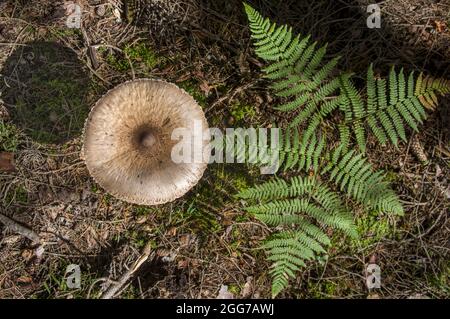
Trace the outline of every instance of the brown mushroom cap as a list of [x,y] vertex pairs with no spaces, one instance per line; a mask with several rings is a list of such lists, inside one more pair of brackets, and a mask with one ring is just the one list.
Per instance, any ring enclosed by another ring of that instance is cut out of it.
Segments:
[[[138,204],[155,205],[169,202],[183,195],[198,182],[206,168],[207,163],[175,163],[171,158],[172,147],[179,141],[170,139],[174,128],[185,128],[192,130],[195,122],[201,123],[203,131],[209,128],[202,109],[188,93],[173,84],[158,80],[140,79],[121,84],[110,91],[99,100],[92,110],[85,124],[83,149],[85,161],[90,174],[106,191],[123,200]],[[209,142],[205,140],[201,145],[192,145],[203,150]]]

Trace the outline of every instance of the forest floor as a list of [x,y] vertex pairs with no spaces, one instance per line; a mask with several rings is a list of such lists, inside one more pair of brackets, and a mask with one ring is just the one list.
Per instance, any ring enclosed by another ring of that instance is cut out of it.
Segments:
[[[120,23],[114,13],[112,1],[78,0],[83,9],[82,29],[67,29],[60,1],[0,1],[0,154],[0,212],[32,231],[45,245],[40,245],[0,223],[0,298],[97,298],[137,260],[146,246],[152,247],[148,260],[118,297],[125,298],[215,298],[223,284],[237,298],[270,298],[269,265],[258,245],[271,231],[243,210],[234,195],[260,178],[257,170],[242,165],[210,164],[200,183],[185,196],[169,204],[153,207],[128,204],[105,193],[91,178],[80,156],[82,127],[89,110],[102,95],[119,83],[136,78],[161,78],[175,83],[194,96],[204,110],[211,127],[263,125],[285,120],[271,108],[277,102],[261,75],[262,63],[253,52],[245,15],[240,1],[174,0],[148,0],[149,15],[133,18],[133,10]],[[419,133],[397,147],[371,144],[367,153],[373,165],[386,171],[405,208],[405,217],[396,217],[356,212],[355,220],[361,239],[336,238],[325,265],[310,264],[280,297],[290,298],[450,298],[449,218],[450,124],[449,99],[442,98],[436,111],[430,114]],[[450,79],[450,0],[387,0],[382,3],[382,28],[368,29],[366,7],[371,1],[358,0],[276,1],[248,1],[264,15],[292,26],[296,33],[309,34],[320,43],[328,42],[328,55],[342,55],[338,67],[363,78],[370,63],[374,63],[376,72],[385,75],[392,65]],[[382,269],[382,288],[369,293],[365,281],[365,267],[372,257]],[[81,287],[73,290],[66,285],[65,272],[69,264],[81,265]],[[413,137],[423,145],[428,162],[423,165],[410,150]]]

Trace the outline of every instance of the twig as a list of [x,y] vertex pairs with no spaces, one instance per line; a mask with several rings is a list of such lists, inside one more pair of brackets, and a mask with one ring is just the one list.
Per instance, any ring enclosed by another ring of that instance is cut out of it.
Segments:
[[226,101],[226,100],[230,101],[231,100],[239,93],[246,90],[250,87],[254,86],[261,79],[257,79],[242,85],[238,85],[238,86],[230,90],[224,95],[218,99],[210,106],[206,109],[205,113],[207,113],[213,109],[218,105]]
[[28,46],[27,44],[17,43],[12,43],[0,42],[0,46]]
[[0,214],[0,222],[2,223],[14,232],[19,234],[29,239],[35,243],[38,244],[40,243],[40,238],[38,234],[32,230],[26,227],[21,225],[12,219],[2,214]]
[[100,299],[111,299],[115,297],[140,268],[147,260],[151,252],[151,242],[148,242],[143,251],[142,255],[138,259],[127,272],[123,274],[119,280],[114,284],[113,284],[101,295]]
[[96,52],[95,47],[90,44],[90,41],[86,31],[83,25],[82,24],[81,29],[83,38],[86,46],[88,50],[88,54],[90,58],[92,67],[95,70],[99,67],[99,63],[96,57]]
[[93,289],[93,288],[98,282],[107,281],[108,281],[108,278],[104,277],[100,277],[102,278],[99,278],[93,281],[93,282],[90,286],[87,293],[87,299],[90,299],[91,297],[91,293]]

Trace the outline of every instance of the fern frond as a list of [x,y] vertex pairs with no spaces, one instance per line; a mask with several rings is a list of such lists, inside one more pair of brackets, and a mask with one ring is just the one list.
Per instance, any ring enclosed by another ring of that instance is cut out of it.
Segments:
[[346,192],[350,196],[367,207],[375,209],[379,211],[388,212],[400,215],[403,215],[403,208],[398,198],[388,184],[384,179],[384,175],[382,171],[373,171],[371,164],[364,158],[362,154],[357,154],[354,150],[344,153],[339,148],[334,151],[332,159],[327,169],[322,173],[330,172],[330,179],[336,183],[342,191]]
[[313,251],[300,242],[297,236],[298,233],[290,231],[286,231],[278,234],[266,242],[262,247],[266,249],[268,256],[268,260],[273,262],[270,272],[269,272],[272,277],[272,296],[275,297],[284,289],[288,286],[289,278],[295,278],[295,272],[306,266],[306,261],[313,259],[315,255]]
[[367,107],[364,115],[366,122],[377,139],[384,146],[389,139],[396,146],[399,140],[406,141],[406,134],[405,123],[415,131],[418,131],[418,126],[427,116],[425,109],[434,109],[438,102],[437,95],[444,95],[450,93],[450,81],[441,79],[436,79],[429,77],[425,77],[421,74],[415,79],[412,71],[406,80],[403,68],[397,73],[393,66],[389,73],[389,79],[388,86],[385,79],[375,79],[372,65],[370,65],[367,74]]
[[[367,208],[397,214],[403,214],[403,208],[398,198],[384,178],[383,171],[375,171],[364,155],[366,148],[366,136],[371,132],[383,146],[389,142],[397,146],[399,141],[406,141],[407,126],[416,131],[427,116],[427,109],[433,110],[437,106],[438,96],[450,93],[450,81],[422,75],[415,77],[413,72],[406,75],[403,69],[397,72],[393,66],[386,79],[375,76],[372,64],[368,67],[366,93],[359,92],[351,79],[351,74],[334,74],[339,57],[325,62],[327,45],[320,46],[307,35],[295,35],[290,27],[283,25],[279,26],[262,16],[246,3],[245,8],[249,20],[251,36],[254,41],[256,54],[268,63],[263,69],[266,79],[272,80],[271,87],[277,96],[286,98],[286,102],[274,108],[282,112],[293,112],[291,119],[279,140],[279,166],[285,171],[314,170],[316,176],[320,174],[336,184],[333,190],[315,178],[293,177],[288,180],[277,178],[242,191],[238,195],[247,205],[246,210],[263,222],[280,230],[263,245],[273,263],[270,272],[273,278],[272,291],[274,297],[287,286],[290,278],[310,260],[316,259],[319,254],[323,254],[330,241],[323,229],[328,228],[337,229],[350,236],[357,236],[352,218],[336,191],[344,192]],[[342,113],[332,119],[340,119],[337,125],[340,141],[333,150],[328,150],[325,142],[330,122],[325,120],[333,113]],[[352,148],[353,143],[358,146],[358,151]]]
[[[418,131],[418,126],[427,115],[425,109],[434,109],[438,102],[437,95],[449,94],[449,81],[441,79],[434,79],[430,77],[424,77],[421,73],[416,81],[413,73],[409,73],[407,82],[402,68],[398,73],[393,66],[389,73],[388,82],[384,79],[375,79],[372,65],[369,66],[366,85],[367,103],[365,104],[349,79],[341,79],[341,90],[344,96],[341,100],[339,107],[344,116],[344,122],[353,133],[360,150],[365,152],[365,130],[366,124],[379,142],[384,146],[389,139],[396,147],[399,140],[406,141],[406,132],[405,123],[414,130]],[[342,134],[344,145],[348,145],[348,138],[346,134]],[[345,133],[347,129],[340,128],[340,133]]]
[[271,237],[262,247],[267,251],[269,261],[273,261],[270,272],[273,278],[272,289],[275,296],[288,285],[288,277],[295,277],[295,272],[306,265],[306,261],[314,259],[320,254],[326,253],[324,246],[330,245],[330,240],[323,230],[312,222],[315,221],[321,226],[333,227],[342,231],[349,236],[356,236],[356,232],[351,215],[345,208],[338,195],[314,178],[295,176],[287,182],[280,179],[275,179],[241,192],[239,197],[258,202],[244,208],[258,219],[274,227],[281,226],[288,227],[292,229],[280,232]]
[[[280,140],[278,148],[279,150],[279,167],[286,171],[288,170],[303,171],[313,170],[314,172],[318,172],[326,142],[325,135],[322,133],[320,138],[318,138],[315,131],[316,127],[315,126],[307,130],[301,137],[298,128],[288,128],[283,132],[280,133]],[[317,121],[312,124],[317,123]]]
[[338,89],[339,82],[333,82],[332,73],[339,59],[338,56],[324,64],[323,60],[326,54],[327,44],[317,48],[317,42],[310,42],[310,36],[293,35],[291,29],[285,26],[277,26],[262,16],[254,9],[245,3],[245,10],[249,20],[250,30],[255,43],[255,53],[261,58],[271,63],[263,69],[265,76],[273,81],[272,87],[277,96],[293,98],[290,102],[277,108],[282,111],[292,111],[305,105],[309,99],[315,101],[307,105],[308,110],[297,121],[297,125],[318,109],[332,93]]
[[285,197],[289,196],[291,190],[290,185],[286,183],[283,179],[275,178],[271,180],[262,184],[256,186],[252,188],[248,188],[242,191],[237,195],[239,198],[257,200],[267,200],[277,198]]
[[[271,238],[262,246],[266,251],[268,256],[268,260],[272,261],[271,269],[269,272],[272,277],[272,296],[275,297],[284,289],[288,286],[289,278],[295,278],[295,273],[306,266],[307,261],[315,259],[317,255],[325,253],[322,244],[329,244],[328,238],[321,243],[312,236],[303,232],[295,231],[285,231],[277,234]],[[321,233],[320,237],[325,234]]]
[[[352,226],[352,222],[349,214],[340,200],[339,195],[333,192],[326,186],[320,183],[315,178],[304,178],[297,176],[290,179],[289,183],[279,179],[275,179],[244,191],[238,195],[242,198],[262,201],[255,205],[249,206],[244,209],[258,217],[262,217],[262,220],[269,221],[270,224],[285,223],[288,221],[297,221],[292,217],[296,214],[301,213],[317,220],[323,225],[331,226],[341,230],[348,235],[355,236]],[[268,215],[275,215],[272,219]]]

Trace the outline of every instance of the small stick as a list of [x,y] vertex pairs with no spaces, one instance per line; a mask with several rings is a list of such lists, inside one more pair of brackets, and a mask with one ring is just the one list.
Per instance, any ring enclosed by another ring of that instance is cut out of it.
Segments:
[[101,295],[100,299],[111,299],[115,297],[118,293],[118,292],[122,290],[126,284],[134,275],[147,260],[151,252],[151,242],[148,242],[145,247],[142,254],[132,266],[129,270],[122,275],[118,281],[113,284]]
[[81,29],[82,35],[86,46],[88,50],[88,54],[90,58],[92,66],[92,67],[95,71],[99,66],[99,63],[96,56],[96,52],[95,47],[90,44],[90,41],[86,31],[83,25],[82,24]]
[[32,230],[26,227],[21,225],[12,219],[2,214],[0,214],[0,222],[2,223],[14,232],[19,234],[29,239],[35,243],[38,244],[40,243],[40,238],[38,234]]

